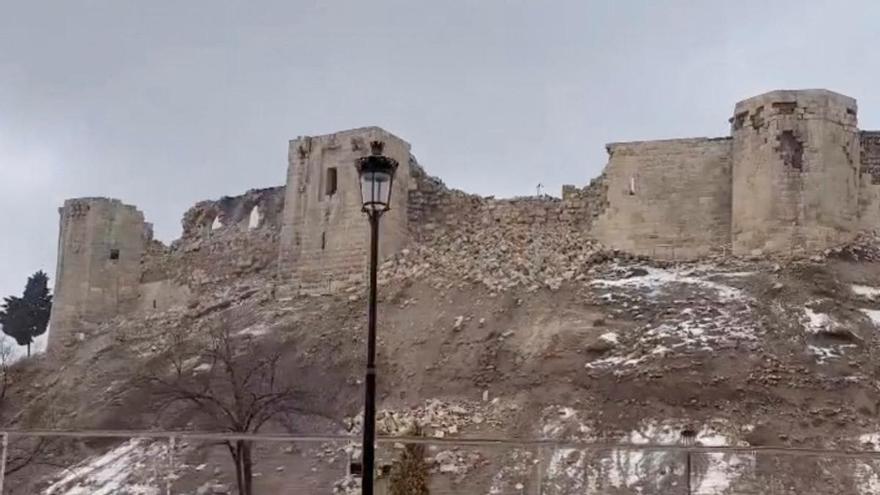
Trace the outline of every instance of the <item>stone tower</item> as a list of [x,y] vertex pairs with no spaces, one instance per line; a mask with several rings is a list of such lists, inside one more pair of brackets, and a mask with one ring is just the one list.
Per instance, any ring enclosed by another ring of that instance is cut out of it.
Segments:
[[385,143],[384,154],[398,161],[399,165],[394,180],[391,209],[381,219],[380,256],[398,251],[407,242],[407,198],[410,176],[410,144],[379,127],[368,127],[313,137],[303,137],[290,141],[288,175],[282,223],[279,265],[282,277],[288,280],[294,288],[308,292],[329,292],[353,277],[363,277],[367,259],[369,237],[368,221],[363,213],[357,172],[354,164],[357,159],[370,153],[370,141],[379,140]]
[[134,207],[114,199],[100,198],[80,198],[66,201],[60,210],[60,226],[54,302],[50,324],[49,350],[57,349],[72,333],[87,324],[101,322],[132,309],[137,303],[142,256],[152,235],[150,225],[144,222],[144,215]]
[[733,143],[731,240],[734,253],[742,255],[776,252],[799,252],[822,249],[848,240],[857,231],[858,213],[859,136],[856,101],[849,97],[825,90],[785,90],[771,92],[736,103],[734,116],[731,120]]

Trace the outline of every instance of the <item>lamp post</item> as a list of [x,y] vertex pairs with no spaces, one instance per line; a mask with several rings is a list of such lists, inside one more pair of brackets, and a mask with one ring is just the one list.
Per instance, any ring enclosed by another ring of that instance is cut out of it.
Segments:
[[685,475],[687,495],[691,495],[692,491],[691,482],[691,452],[690,447],[693,447],[696,443],[697,432],[692,429],[688,428],[681,431],[681,439],[682,443],[685,447]]
[[356,165],[359,177],[362,205],[362,211],[366,213],[370,224],[370,251],[367,358],[365,400],[363,428],[362,463],[362,495],[373,495],[373,483],[375,471],[375,461],[376,367],[375,363],[376,343],[377,270],[378,258],[379,222],[381,215],[389,210],[394,176],[398,163],[393,158],[383,156],[384,142],[374,140],[371,144],[371,154],[357,160]]

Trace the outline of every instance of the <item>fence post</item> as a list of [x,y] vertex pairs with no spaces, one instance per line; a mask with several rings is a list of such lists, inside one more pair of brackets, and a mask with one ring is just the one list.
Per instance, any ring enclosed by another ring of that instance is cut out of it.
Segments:
[[8,433],[4,432],[2,435],[2,454],[0,454],[0,494],[2,494],[4,490],[5,475],[7,459],[8,443]]
[[[172,487],[174,470],[174,453],[176,442],[176,436],[169,436],[168,457],[168,469],[165,477],[166,481],[166,495],[171,495],[171,491]],[[1,491],[0,495],[2,495]]]
[[686,461],[685,470],[687,495],[692,495],[691,476],[691,452],[688,448],[686,451]]
[[550,447],[550,454],[547,453],[548,447],[546,446],[541,446],[539,450],[540,456],[539,455],[538,472],[538,481],[537,494],[541,495],[545,492],[543,491],[544,469],[544,465],[545,459],[549,466],[550,459],[552,458],[555,448]]

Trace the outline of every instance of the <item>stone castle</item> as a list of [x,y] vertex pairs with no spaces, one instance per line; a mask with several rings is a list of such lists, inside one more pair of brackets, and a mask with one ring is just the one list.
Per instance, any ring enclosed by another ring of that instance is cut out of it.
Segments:
[[311,293],[336,291],[364,277],[369,229],[362,213],[354,161],[369,153],[369,141],[383,140],[386,154],[401,163],[395,179],[391,211],[383,218],[380,255],[392,255],[411,242],[457,222],[486,221],[560,225],[582,232],[611,249],[663,259],[691,259],[724,254],[752,256],[806,254],[850,241],[859,232],[880,226],[880,132],[858,130],[856,100],[827,90],[773,91],[736,103],[729,137],[679,139],[608,144],[609,161],[603,173],[586,187],[564,186],[561,199],[547,196],[506,200],[479,197],[452,190],[425,173],[402,139],[374,126],[315,137],[301,137],[289,142],[287,185],[199,203],[184,214],[182,238],[167,246],[153,239],[151,226],[135,207],[107,197],[70,199],[60,209],[60,229],[50,350],[64,346],[81,329],[118,316],[161,311],[186,304],[202,290],[251,273],[271,274],[280,289]]

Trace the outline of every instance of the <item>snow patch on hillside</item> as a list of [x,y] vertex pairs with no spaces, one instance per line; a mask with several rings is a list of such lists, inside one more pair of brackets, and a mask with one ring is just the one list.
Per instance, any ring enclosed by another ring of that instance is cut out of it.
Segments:
[[755,455],[734,453],[710,453],[699,455],[705,464],[705,469],[696,471],[693,491],[694,495],[722,495],[727,493],[737,479],[755,470]]
[[167,482],[177,478],[169,468],[168,459],[168,445],[162,442],[153,442],[143,439],[133,439],[101,455],[89,458],[65,471],[61,477],[53,481],[41,494],[46,495],[159,495]]
[[[709,280],[710,277],[724,275],[724,273],[705,272],[706,267],[696,267],[678,270],[669,270],[647,266],[638,268],[639,275],[616,279],[596,279],[591,281],[591,285],[602,288],[633,288],[649,290],[651,295],[656,296],[673,284],[686,284],[715,292],[720,299],[724,300],[741,299],[745,297],[742,291],[736,288]],[[736,276],[747,276],[737,272]]]
[[854,294],[870,299],[875,299],[880,298],[880,288],[873,287],[869,286],[859,285],[852,285],[851,289]]
[[809,306],[823,303],[821,301],[813,301],[804,307],[804,313],[800,320],[807,335],[806,351],[815,356],[818,363],[823,364],[827,361],[844,357],[847,351],[856,348],[855,344],[842,343],[820,338],[822,336],[841,336],[852,335],[851,331],[844,325],[830,315],[813,309]]
[[880,493],[880,471],[877,466],[865,462],[861,462],[856,465],[854,474],[860,495],[875,495]]
[[[686,429],[680,421],[646,421],[636,429],[603,440],[629,446],[601,451],[571,447],[556,448],[550,454],[542,487],[543,493],[560,495],[574,493],[586,495],[602,495],[620,490],[634,490],[639,493],[672,493],[684,483],[686,455],[682,450],[655,448],[664,445],[672,447],[682,446],[682,432]],[[713,453],[692,453],[692,488],[695,495],[720,495],[726,493],[740,478],[755,470],[755,457],[750,454],[723,452]],[[598,441],[590,434],[595,430],[582,419],[579,412],[570,407],[556,406],[544,410],[542,414],[542,433],[547,437],[560,440]],[[707,447],[744,446],[744,442],[735,440],[730,434],[735,430],[725,420],[709,421],[693,433],[693,445]]]
[[666,269],[647,266],[626,267],[612,266],[603,276],[590,282],[599,300],[609,307],[610,317],[640,320],[648,322],[635,331],[615,334],[613,341],[605,336],[599,337],[612,345],[610,351],[597,356],[584,365],[587,369],[606,370],[622,375],[651,360],[677,354],[692,352],[711,352],[726,348],[739,347],[744,342],[755,342],[757,338],[755,323],[751,308],[753,301],[743,290],[717,281],[739,280],[751,276],[753,272],[727,272],[706,264],[686,268]]
[[861,308],[861,312],[865,314],[871,321],[876,327],[880,328],[880,310],[862,309]]

